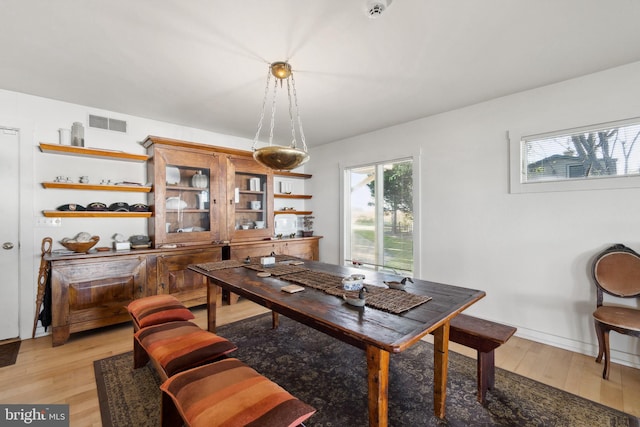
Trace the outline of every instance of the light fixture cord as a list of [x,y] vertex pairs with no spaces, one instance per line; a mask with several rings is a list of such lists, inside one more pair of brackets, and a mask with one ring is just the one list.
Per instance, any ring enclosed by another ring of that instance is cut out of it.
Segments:
[[292,138],[291,147],[295,149],[297,144],[296,140],[296,136],[295,125],[293,114],[293,106],[291,98],[291,87],[290,80],[291,79],[287,78],[287,86],[288,106],[288,110],[290,119],[290,123]]
[[298,105],[296,88],[295,84],[295,80],[293,76],[293,72],[291,72],[291,78],[293,90],[293,94],[295,105],[296,113],[298,124],[300,134],[300,138],[303,146],[303,151],[307,153],[307,147],[304,133],[301,119],[300,112]]
[[[287,91],[289,106],[289,111],[292,139],[291,148],[297,148],[297,141],[293,111],[294,106],[300,134],[300,139],[302,143],[304,152],[308,152],[297,99],[297,93],[292,70],[287,78]],[[270,64],[267,71],[267,77],[262,107],[256,133],[253,142],[252,150],[255,151],[260,134],[262,129],[269,89],[272,73]],[[273,143],[273,139],[275,124],[277,89],[278,89],[277,80],[275,80],[273,94],[270,125],[269,143],[270,147]],[[292,104],[292,93],[294,102]]]
[[274,80],[273,100],[272,104],[271,119],[270,127],[269,144],[271,146],[273,141],[273,137],[275,124],[276,104],[277,92],[278,87],[277,82],[277,80]]
[[269,66],[267,73],[267,77],[264,96],[263,101],[261,113],[256,133],[254,139],[253,143],[252,150],[255,151],[263,123],[264,116],[266,108],[266,104],[268,95],[269,86],[271,75],[271,69]]

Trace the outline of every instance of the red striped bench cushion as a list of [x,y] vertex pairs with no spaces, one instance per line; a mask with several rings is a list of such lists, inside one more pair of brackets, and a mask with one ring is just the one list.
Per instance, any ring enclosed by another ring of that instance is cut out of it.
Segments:
[[237,426],[271,427],[296,426],[303,422],[315,413],[315,409],[291,395],[285,390],[237,359],[230,358],[183,372],[170,378],[161,385],[161,390],[170,396],[186,425],[193,427],[205,426],[209,427],[220,426],[230,427]]
[[170,295],[161,294],[145,297],[132,301],[127,307],[127,309],[134,320],[140,328],[171,321],[186,320],[194,319],[195,317],[179,300]]
[[235,344],[220,336],[208,331],[203,330],[194,323],[187,321],[176,321],[151,326],[141,329],[135,333],[134,337],[147,353],[151,357],[163,368],[167,376],[204,364],[219,358],[237,349]]

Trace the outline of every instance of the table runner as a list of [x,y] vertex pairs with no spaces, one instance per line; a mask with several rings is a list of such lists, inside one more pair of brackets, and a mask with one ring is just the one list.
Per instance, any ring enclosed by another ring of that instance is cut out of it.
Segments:
[[[375,285],[364,283],[367,288],[367,292],[365,301],[365,305],[395,314],[399,314],[429,301],[432,297],[414,294],[400,290],[385,288]],[[344,295],[351,298],[358,298],[359,291],[347,291],[342,288],[342,281],[343,277],[327,273],[308,270],[303,272],[288,274],[279,278],[302,285],[321,290],[328,294],[340,297]]]
[[[230,268],[243,267],[262,272],[267,272],[284,280],[323,291],[328,294],[340,297],[346,296],[352,298],[358,298],[359,291],[347,291],[342,288],[342,276],[311,270],[301,265],[286,264],[288,260],[299,260],[298,258],[286,255],[278,255],[276,257],[277,264],[270,266],[265,266],[252,262],[247,263],[242,261],[230,260],[198,264],[197,267],[207,271],[212,271]],[[368,291],[366,295],[365,305],[395,314],[400,314],[433,299],[429,296],[417,295],[401,290],[383,288],[379,286],[365,283]]]

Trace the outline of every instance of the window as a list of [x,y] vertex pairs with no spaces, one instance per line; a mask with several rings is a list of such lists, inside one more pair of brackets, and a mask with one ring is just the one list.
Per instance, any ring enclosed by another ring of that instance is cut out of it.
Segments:
[[414,272],[413,226],[414,222],[413,201],[413,160],[404,160],[355,167],[345,169],[345,206],[345,255],[347,264],[355,263],[371,269],[393,271],[399,274],[406,274]]
[[[519,176],[512,175],[512,192],[545,191],[580,189],[615,188],[640,186],[640,118],[542,134],[526,136],[513,135],[512,143],[512,167],[514,152],[518,153]],[[617,178],[627,178],[624,182]],[[513,146],[517,140],[518,147]]]

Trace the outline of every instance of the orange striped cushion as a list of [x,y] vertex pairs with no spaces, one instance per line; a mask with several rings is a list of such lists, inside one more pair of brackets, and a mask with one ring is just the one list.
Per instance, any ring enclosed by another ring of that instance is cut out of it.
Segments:
[[187,321],[175,321],[143,328],[135,333],[134,337],[146,351],[149,356],[162,366],[167,376],[204,364],[219,358],[237,349],[236,345],[226,339],[211,332],[203,330],[194,323]]
[[190,320],[196,317],[177,299],[170,295],[161,294],[145,297],[132,301],[127,307],[127,309],[134,320],[141,328],[170,321],[185,320]]
[[187,426],[194,427],[204,426],[211,427],[217,426],[222,427],[249,426],[271,427],[296,426],[303,422],[315,413],[315,409],[291,395],[285,390],[237,359],[231,358],[186,371],[170,378],[161,385],[161,390],[170,396]]

